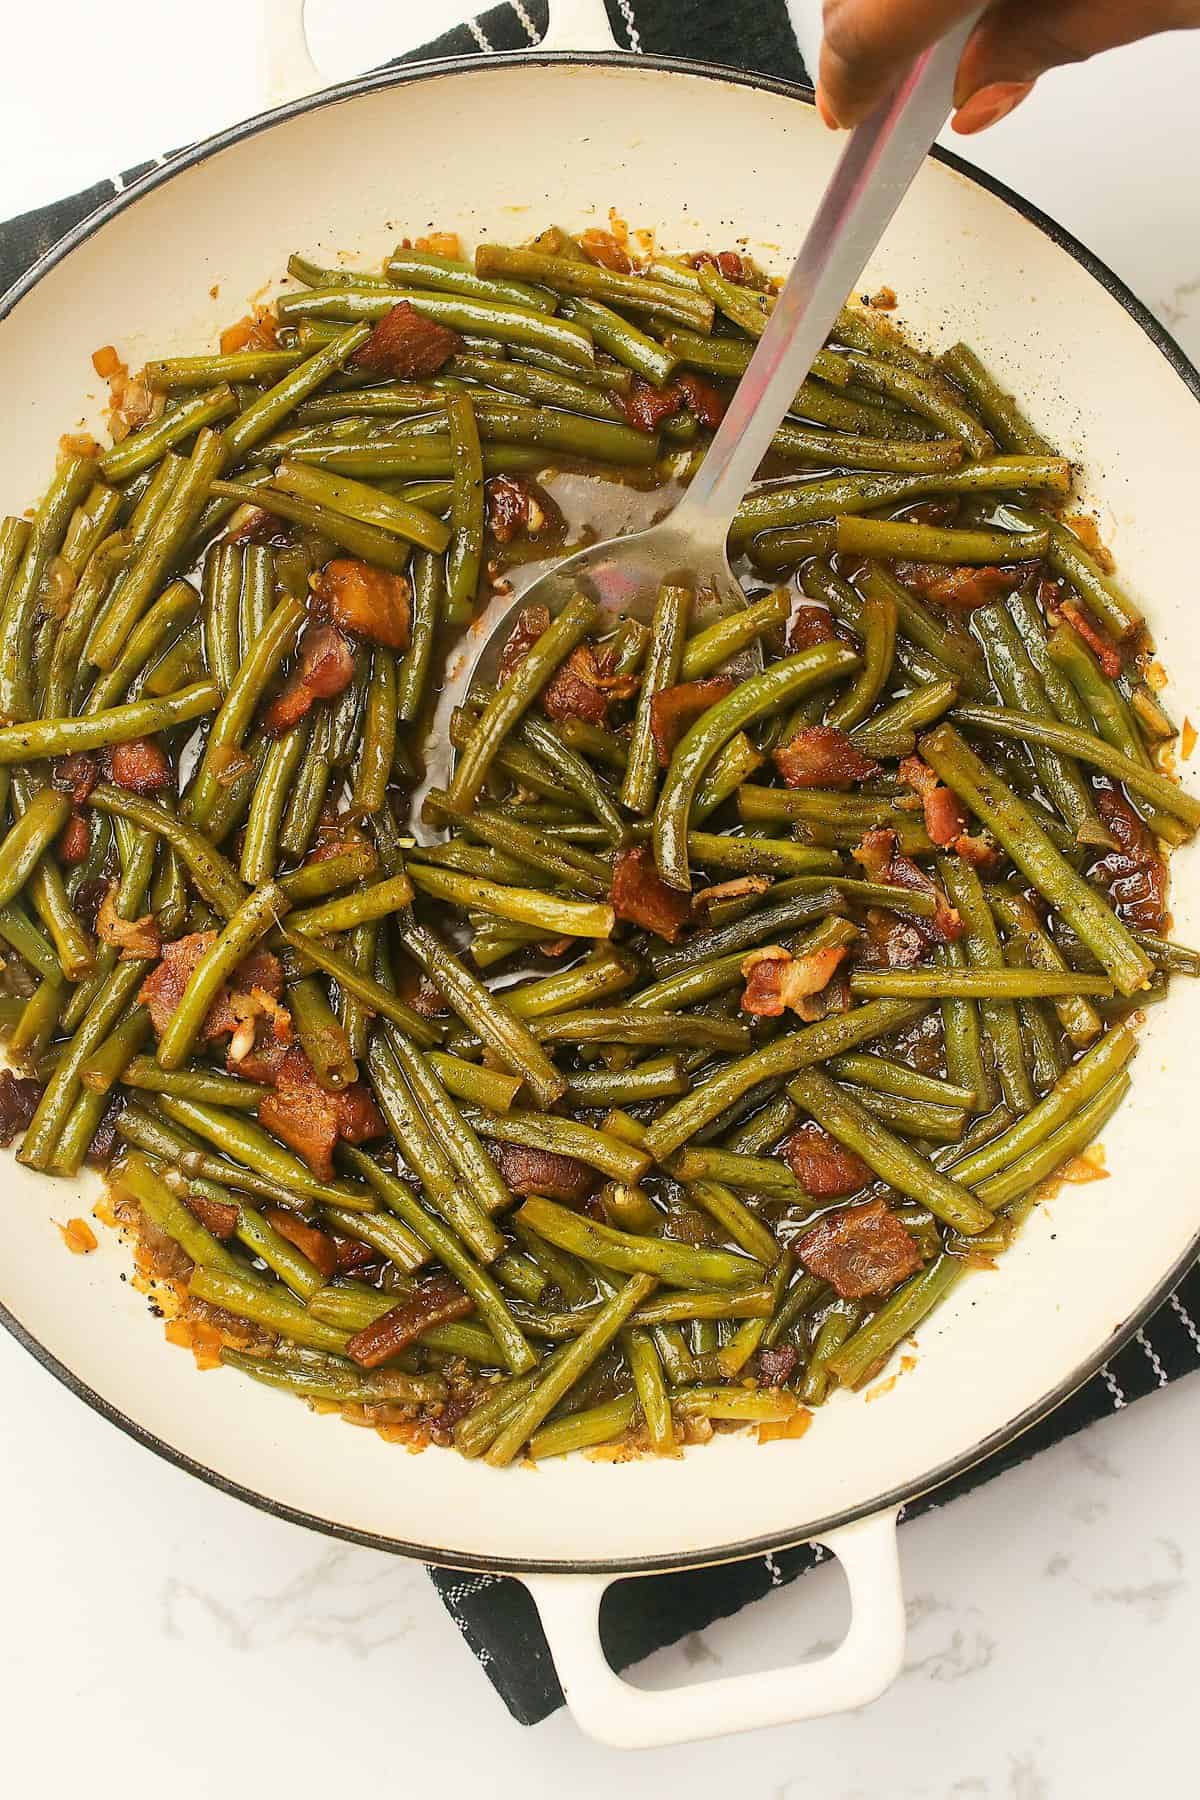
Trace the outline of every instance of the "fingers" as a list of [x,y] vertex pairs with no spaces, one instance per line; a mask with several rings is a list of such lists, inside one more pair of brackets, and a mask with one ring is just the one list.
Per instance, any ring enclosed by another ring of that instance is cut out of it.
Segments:
[[818,88],[818,104],[826,123],[849,128],[868,116],[895,86],[898,70],[939,39],[950,27],[976,9],[979,0],[826,0]]

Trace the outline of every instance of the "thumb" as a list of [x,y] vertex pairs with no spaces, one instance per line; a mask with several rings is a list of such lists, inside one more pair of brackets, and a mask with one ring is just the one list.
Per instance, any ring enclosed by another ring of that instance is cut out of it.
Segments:
[[818,106],[827,124],[844,127],[856,125],[876,108],[894,87],[899,70],[942,37],[949,28],[975,10],[979,0],[826,0],[817,94]]

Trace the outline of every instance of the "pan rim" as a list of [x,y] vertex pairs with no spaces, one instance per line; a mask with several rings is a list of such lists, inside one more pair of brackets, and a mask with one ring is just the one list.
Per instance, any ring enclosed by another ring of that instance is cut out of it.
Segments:
[[[955,1478],[1020,1436],[1063,1403],[1121,1349],[1167,1297],[1200,1254],[1199,1231],[1151,1291],[1095,1350],[1049,1391],[987,1437],[917,1477],[856,1506],[785,1531],[671,1555],[610,1559],[552,1559],[503,1557],[423,1545],[327,1519],[249,1487],[195,1459],[114,1406],[57,1357],[0,1300],[0,1323],[54,1379],[124,1434],[180,1470],[270,1516],[346,1542],[438,1566],[497,1575],[596,1575],[613,1579],[703,1567],[760,1556],[816,1539],[848,1524],[899,1507]],[[183,150],[123,188],[64,234],[0,298],[1,321],[61,262],[141,197],[222,151],[290,119],[367,94],[417,81],[508,66],[528,67],[641,68],[748,87],[812,105],[811,86],[703,61],[625,52],[541,52],[535,47],[525,51],[434,60],[390,67],[330,87],[242,121]],[[931,157],[1006,204],[1073,259],[1118,303],[1152,342],[1199,404],[1200,373],[1170,332],[1101,258],[1034,203],[953,153],[935,145]]]

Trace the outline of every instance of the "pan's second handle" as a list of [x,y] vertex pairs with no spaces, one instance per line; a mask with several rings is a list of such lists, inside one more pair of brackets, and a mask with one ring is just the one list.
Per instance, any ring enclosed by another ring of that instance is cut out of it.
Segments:
[[760,1673],[714,1680],[665,1691],[639,1690],[620,1678],[607,1663],[599,1636],[599,1611],[607,1577],[555,1576],[525,1578],[541,1617],[568,1706],[587,1735],[620,1748],[649,1748],[799,1721],[860,1707],[880,1695],[900,1671],[905,1641],[905,1619],[896,1536],[897,1511],[890,1510],[828,1533],[820,1541],[841,1561],[849,1587],[852,1621],[840,1647],[824,1659]]
[[[305,0],[258,0],[259,20],[257,55],[258,106],[265,111],[319,90],[329,84],[313,60],[304,24]],[[614,38],[604,0],[549,0],[549,26],[537,48],[552,51],[613,51],[619,48]],[[464,17],[470,9],[470,0],[463,0]]]

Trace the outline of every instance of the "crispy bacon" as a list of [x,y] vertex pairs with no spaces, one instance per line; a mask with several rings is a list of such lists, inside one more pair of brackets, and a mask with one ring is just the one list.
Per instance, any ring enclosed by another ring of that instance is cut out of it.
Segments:
[[785,1342],[759,1351],[758,1357],[759,1372],[762,1383],[769,1387],[779,1387],[784,1385],[794,1373],[799,1359],[799,1352],[795,1345]]
[[411,586],[407,578],[352,558],[338,558],[328,562],[319,573],[310,578],[310,587],[320,603],[327,607],[334,622],[345,630],[389,648],[404,649],[409,645],[411,630]]
[[384,1133],[385,1125],[366,1086],[360,1082],[333,1093],[321,1086],[301,1046],[294,1044],[287,1049],[274,1075],[274,1090],[259,1103],[258,1116],[261,1123],[300,1155],[317,1179],[328,1181],[334,1177],[333,1152],[339,1140],[357,1144]]
[[382,317],[351,359],[351,364],[397,379],[412,379],[436,374],[461,347],[462,340],[458,333],[424,317],[407,301],[401,301]]
[[668,765],[676,745],[694,722],[712,706],[727,697],[736,683],[729,676],[712,676],[704,679],[673,685],[654,695],[651,704],[650,724],[658,762],[662,768]]
[[505,1183],[514,1194],[525,1196],[534,1194],[576,1204],[581,1203],[595,1187],[596,1178],[589,1166],[571,1156],[520,1146],[497,1143],[488,1147]]
[[895,913],[871,907],[867,913],[865,930],[854,946],[855,961],[861,967],[909,968],[920,962],[929,948],[928,935],[921,930],[922,921],[898,917]]
[[780,1154],[801,1185],[815,1198],[835,1198],[856,1192],[869,1182],[872,1176],[868,1165],[852,1151],[843,1146],[814,1121],[808,1121],[796,1129],[780,1147]]
[[621,397],[620,403],[628,423],[636,429],[648,433],[655,432],[664,420],[679,413],[685,405],[685,396],[680,386],[673,384],[658,388],[639,376],[634,378],[628,393]]
[[951,610],[971,611],[1011,592],[1021,584],[1034,565],[1025,563],[1002,567],[990,566],[952,566],[923,562],[897,561],[894,566],[897,578],[922,597]]
[[799,606],[793,616],[789,627],[787,640],[789,653],[793,654],[828,641],[835,636],[832,617],[827,608],[818,604],[803,603]]
[[613,675],[591,645],[585,643],[576,646],[565,663],[559,667],[543,694],[543,706],[548,717],[557,721],[575,717],[597,725],[606,724],[609,704],[613,701],[630,697],[637,687],[637,677]]
[[517,616],[514,626],[501,652],[497,674],[498,681],[504,682],[524,660],[529,651],[550,626],[550,614],[548,608],[540,605],[523,606]]
[[0,1145],[10,1146],[17,1134],[27,1129],[42,1097],[42,1085],[34,1079],[16,1076],[10,1068],[0,1069]]
[[749,280],[749,270],[745,259],[736,252],[726,251],[716,253],[706,250],[695,253],[691,259],[693,267],[698,268],[706,265],[715,267],[725,279],[738,284],[743,284]]
[[1082,610],[1070,600],[1063,600],[1058,609],[1061,615],[1094,652],[1108,680],[1116,680],[1122,672],[1123,662],[1121,652],[1108,636],[1093,623]]
[[239,1216],[237,1206],[212,1199],[204,1195],[185,1191],[180,1195],[188,1209],[212,1235],[223,1241],[231,1239],[236,1231]]
[[54,788],[67,794],[75,807],[80,807],[87,801],[99,779],[100,772],[97,760],[92,754],[81,752],[55,760],[51,770],[51,783]]
[[[142,984],[137,998],[148,1008],[155,1033],[160,1036],[178,1006],[193,971],[216,939],[216,931],[202,931],[163,944],[161,961]],[[276,998],[282,993],[283,977],[279,960],[271,952],[260,950],[245,959],[235,972],[231,989],[236,992],[249,993],[252,988],[261,988]],[[226,987],[218,993],[205,1019],[201,1037],[205,1042],[233,1033],[238,1022],[231,1004],[230,988]]]
[[619,239],[611,233],[597,228],[590,228],[582,233],[578,241],[585,254],[590,261],[617,273],[628,274],[633,270],[633,262],[626,249]]
[[110,883],[98,910],[96,920],[96,934],[101,942],[118,948],[121,961],[156,959],[162,954],[161,932],[157,921],[151,913],[135,920],[123,920],[116,912],[117,883]]
[[658,874],[651,851],[643,846],[621,850],[615,859],[610,898],[616,916],[655,933],[669,942],[675,942],[690,913],[691,899],[689,894],[668,886]]
[[82,812],[73,809],[58,839],[57,852],[59,861],[70,866],[85,862],[89,852],[91,839],[89,820]]
[[998,853],[984,838],[968,835],[969,816],[953,792],[940,783],[934,771],[916,755],[901,759],[899,774],[921,798],[926,828],[933,843],[941,847],[952,846],[957,854],[977,867],[986,869],[998,861]]
[[854,1299],[887,1293],[922,1267],[922,1258],[913,1238],[880,1198],[865,1205],[839,1209],[825,1216],[798,1241],[797,1253],[806,1270],[829,1282],[841,1298]]
[[714,430],[721,423],[728,405],[728,400],[724,393],[714,384],[693,371],[683,371],[676,376],[673,385],[682,392],[687,410],[696,416],[702,424]]
[[485,491],[487,528],[498,544],[507,545],[520,534],[532,538],[562,526],[562,516],[560,510],[539,485],[527,477],[497,475],[488,480]]
[[865,780],[878,773],[880,765],[860,752],[841,728],[827,725],[815,725],[800,730],[790,743],[774,751],[773,759],[788,786],[793,788],[838,787]]
[[932,924],[934,935],[944,942],[956,941],[962,932],[961,919],[938,884],[906,855],[896,849],[896,833],[885,827],[876,827],[867,832],[853,853],[871,879],[909,891],[929,895],[935,902],[936,909]]
[[446,1275],[435,1275],[421,1282],[414,1291],[389,1311],[355,1334],[347,1344],[347,1352],[362,1368],[374,1368],[397,1355],[432,1327],[463,1318],[474,1309],[471,1298]]
[[1089,876],[1107,889],[1119,916],[1133,928],[1161,933],[1165,924],[1167,895],[1167,869],[1153,836],[1121,789],[1105,779],[1096,781],[1097,810],[1118,846],[1090,866]]
[[111,779],[113,783],[129,791],[143,795],[155,793],[172,785],[173,777],[170,762],[161,745],[152,738],[139,738],[127,743],[113,746],[106,753]]
[[746,985],[741,1001],[742,1010],[764,1017],[780,1017],[788,1008],[807,1021],[819,1016],[820,1008],[812,1005],[812,997],[823,991],[848,953],[846,946],[840,944],[811,951],[798,958],[781,946],[769,946],[751,952],[742,963],[741,969]]
[[332,698],[344,691],[354,677],[355,663],[353,649],[336,626],[309,624],[300,639],[296,662],[279,694],[271,701],[263,716],[264,729],[274,734],[280,734],[298,723],[318,699]]
[[338,1269],[337,1251],[333,1239],[285,1207],[268,1206],[264,1210],[264,1215],[271,1226],[305,1256],[328,1281]]

